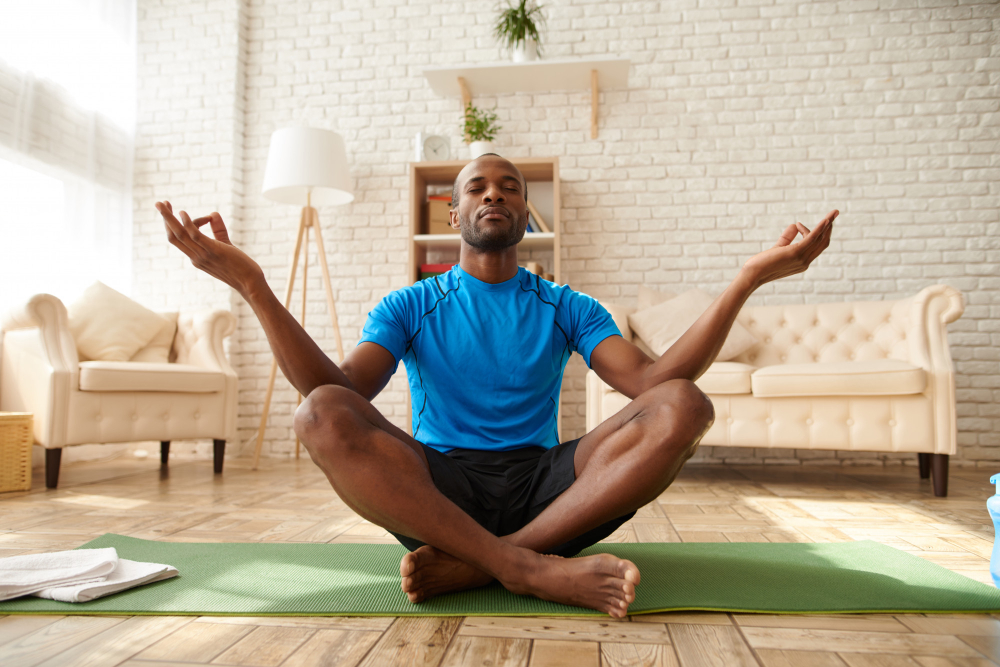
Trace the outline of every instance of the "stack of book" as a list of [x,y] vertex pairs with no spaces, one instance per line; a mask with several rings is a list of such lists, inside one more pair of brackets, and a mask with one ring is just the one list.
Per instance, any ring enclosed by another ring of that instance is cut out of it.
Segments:
[[420,280],[422,280],[436,276],[448,272],[457,262],[451,263],[425,264],[420,264]]
[[527,205],[529,214],[528,216],[527,233],[536,233],[540,232],[547,233],[552,231],[551,229],[545,220],[539,213],[532,203],[528,200]]

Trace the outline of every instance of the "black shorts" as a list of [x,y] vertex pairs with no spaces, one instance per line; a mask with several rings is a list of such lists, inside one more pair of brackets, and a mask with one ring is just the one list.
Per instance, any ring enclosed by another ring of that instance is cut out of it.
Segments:
[[[504,536],[515,532],[532,521],[557,497],[575,482],[574,456],[579,438],[561,444],[549,450],[539,447],[530,447],[501,452],[461,449],[455,449],[445,454],[423,445],[433,481],[437,489],[493,535]],[[634,516],[635,511],[608,522],[545,552],[566,557],[572,556],[605,538]],[[415,539],[394,533],[397,540],[411,552],[425,544]]]

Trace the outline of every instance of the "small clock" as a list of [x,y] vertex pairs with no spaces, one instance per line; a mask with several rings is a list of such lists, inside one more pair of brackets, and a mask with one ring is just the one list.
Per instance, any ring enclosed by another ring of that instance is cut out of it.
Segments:
[[418,133],[416,139],[416,152],[418,161],[438,161],[450,159],[451,154],[449,142],[447,138],[439,135],[426,135],[422,133]]

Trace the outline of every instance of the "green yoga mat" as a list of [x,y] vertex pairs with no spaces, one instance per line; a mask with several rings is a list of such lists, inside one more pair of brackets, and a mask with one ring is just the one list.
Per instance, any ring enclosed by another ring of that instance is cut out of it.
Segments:
[[[122,558],[175,565],[180,576],[86,603],[72,604],[27,597],[0,603],[0,614],[284,615],[499,616],[545,616],[599,614],[591,611],[510,593],[497,584],[466,592],[442,596],[417,605],[409,603],[399,586],[398,563],[406,551],[400,546],[360,544],[157,543],[108,533],[80,548],[115,547]],[[632,561],[639,567],[642,579],[629,613],[693,610],[782,613],[939,612],[1000,612],[1000,591],[896,549],[869,541],[827,544],[729,543],[678,543],[600,544],[583,553],[609,552]]]

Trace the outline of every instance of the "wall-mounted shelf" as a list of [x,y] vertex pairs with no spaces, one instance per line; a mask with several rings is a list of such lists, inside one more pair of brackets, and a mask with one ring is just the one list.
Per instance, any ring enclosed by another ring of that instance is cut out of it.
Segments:
[[630,60],[611,57],[582,59],[557,59],[515,63],[500,63],[424,69],[424,75],[435,92],[445,96],[462,96],[463,110],[475,95],[520,92],[546,92],[562,90],[591,90],[591,138],[597,138],[598,89],[627,89]]

